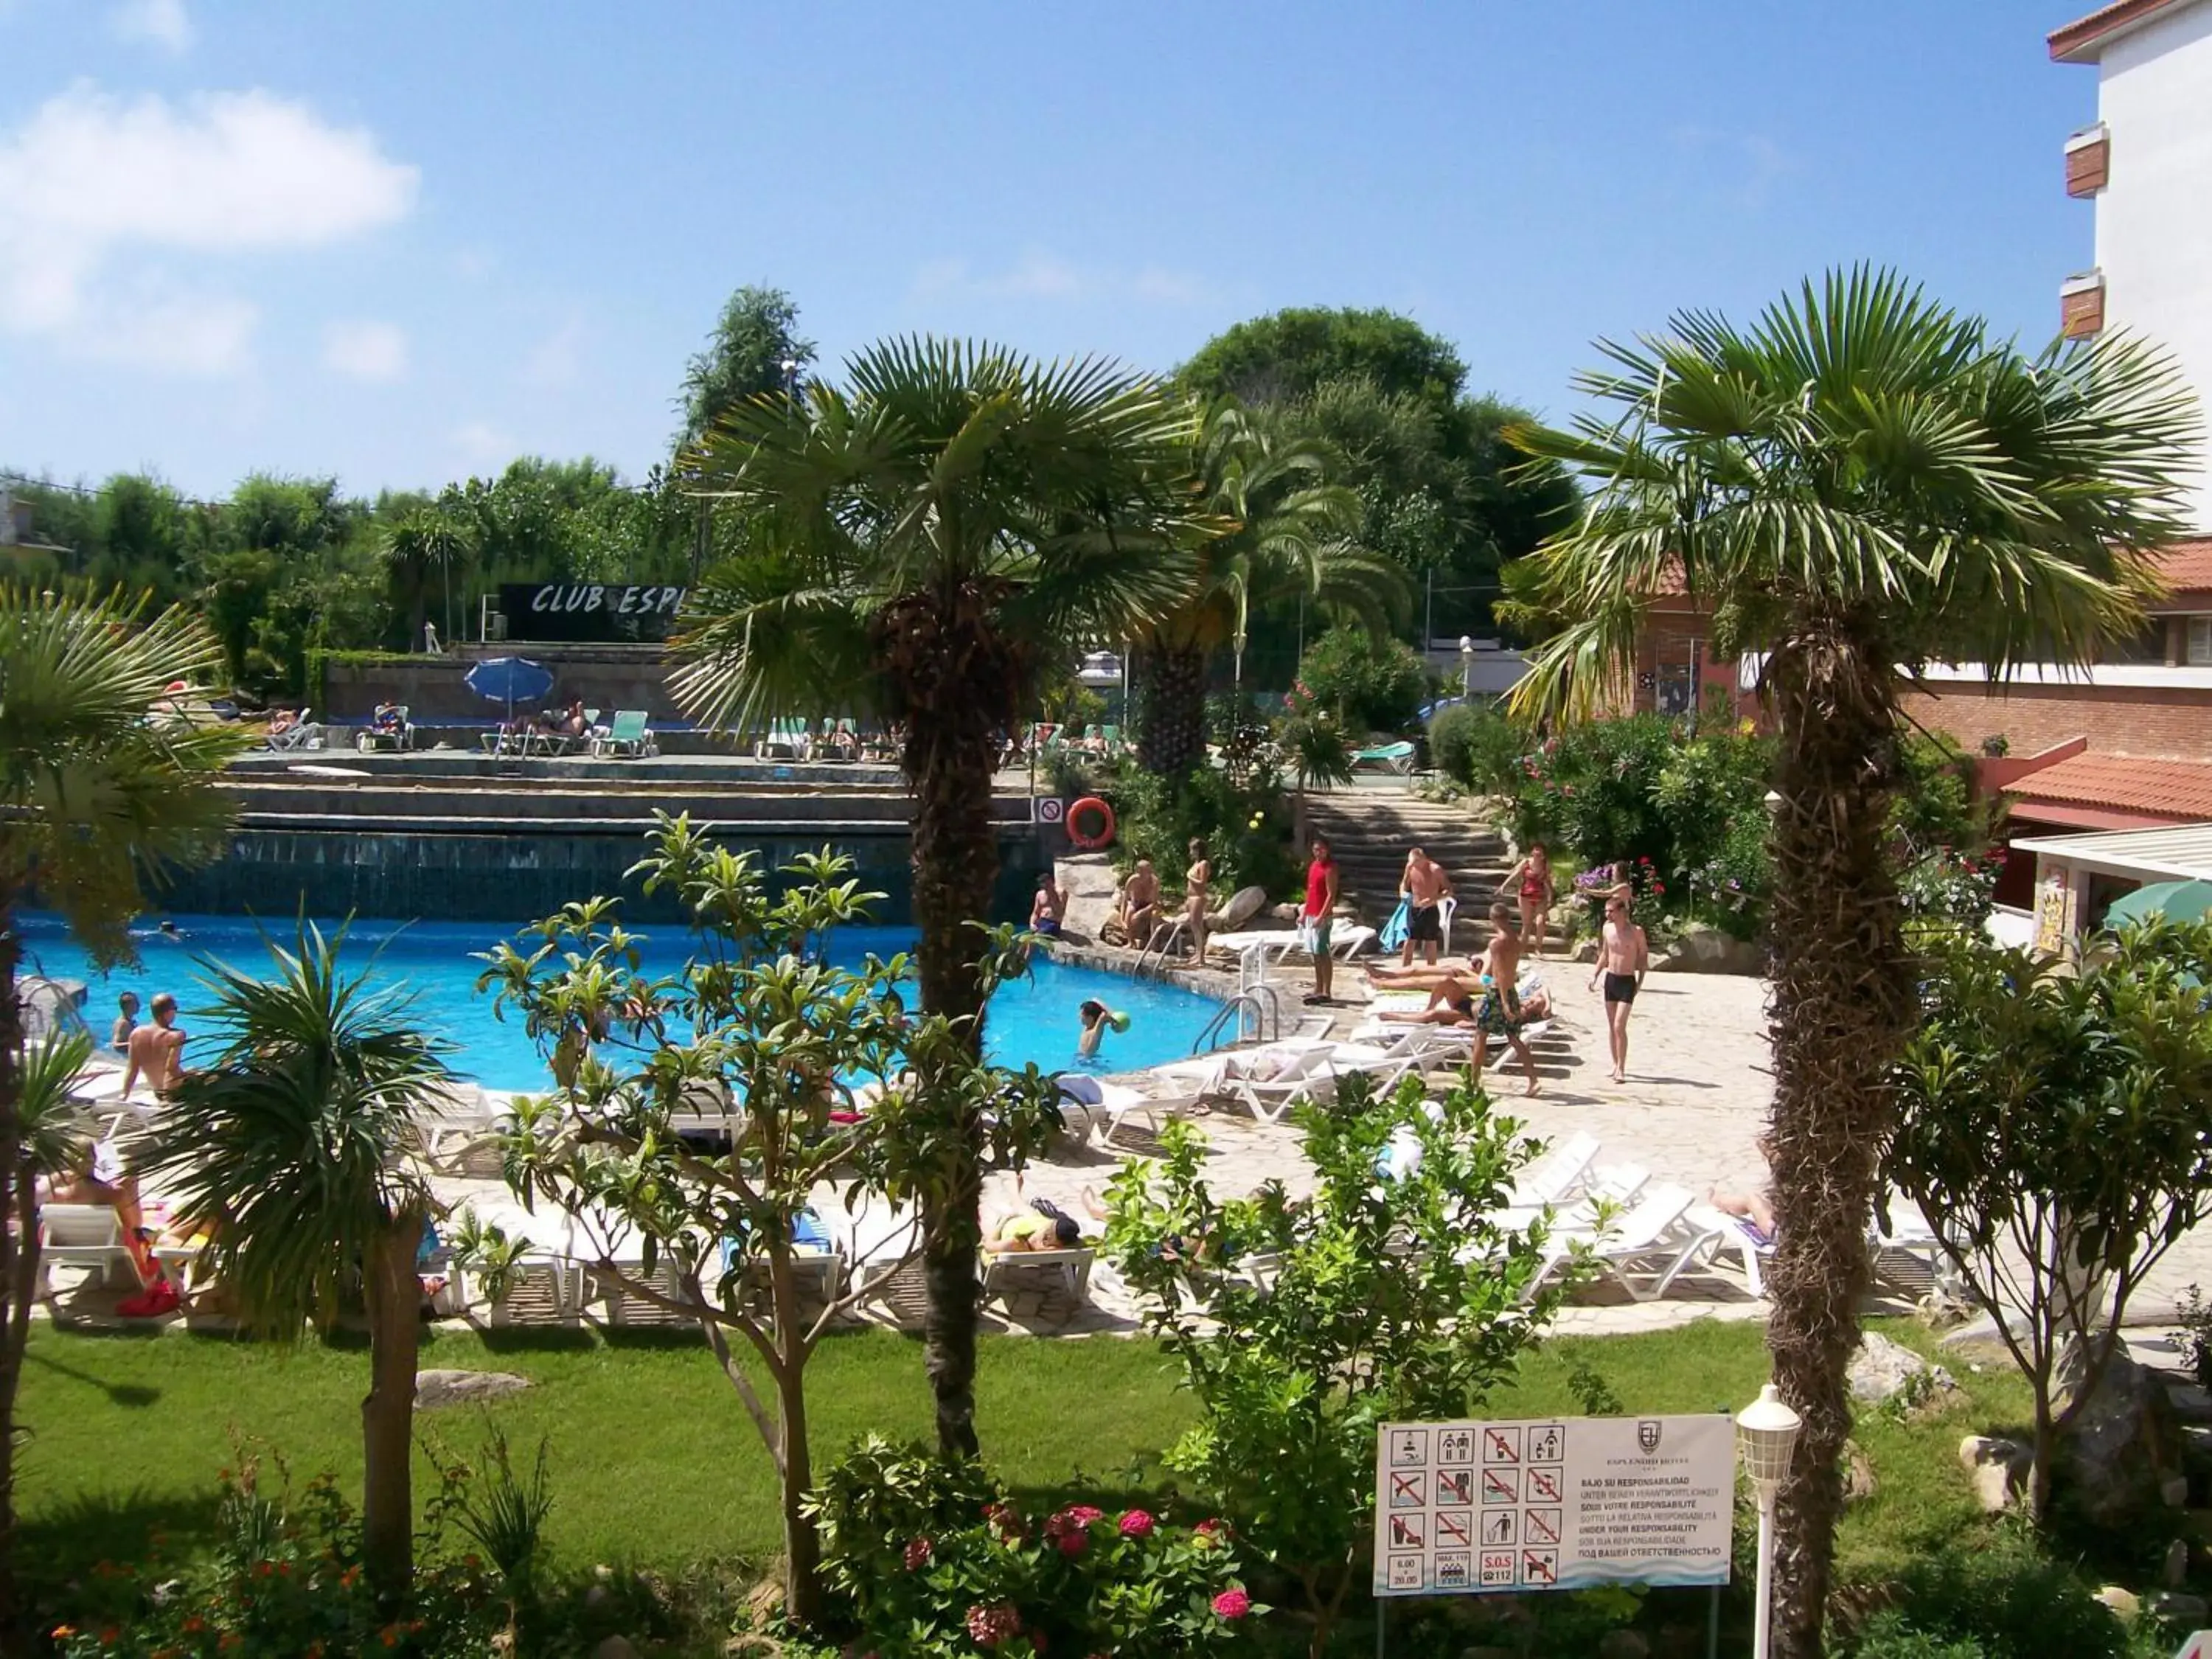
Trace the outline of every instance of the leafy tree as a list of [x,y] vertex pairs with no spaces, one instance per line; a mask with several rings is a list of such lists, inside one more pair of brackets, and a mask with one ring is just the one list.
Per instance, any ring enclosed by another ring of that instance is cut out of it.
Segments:
[[1255,607],[1298,597],[1326,614],[1346,617],[1387,637],[1394,610],[1405,603],[1406,589],[1399,570],[1353,542],[1359,515],[1358,497],[1331,479],[1341,459],[1317,439],[1286,436],[1277,423],[1229,399],[1206,409],[1198,435],[1199,505],[1202,512],[1197,590],[1139,637],[1143,688],[1140,756],[1146,768],[1173,778],[1188,775],[1205,760],[1206,666],[1208,657],[1225,644],[1236,653],[1239,696],[1247,629]]
[[1758,653],[1779,736],[1773,833],[1773,1188],[1780,1226],[1768,1336],[1782,1395],[1806,1421],[1780,1506],[1783,1543],[1777,1650],[1790,1659],[1818,1653],[1841,1489],[1838,1455],[1850,1424],[1844,1373],[1855,1345],[1876,1158],[1892,1115],[1892,1069],[1915,1014],[1887,825],[1899,781],[1900,697],[1911,673],[1932,659],[1981,661],[1998,678],[2023,659],[2087,662],[2102,638],[2133,631],[2155,583],[2149,556],[2183,529],[2178,471],[2197,428],[2191,398],[2160,355],[2122,336],[2057,345],[2033,358],[1890,274],[1860,269],[1807,284],[1744,330],[1707,313],[1677,316],[1666,337],[1602,349],[1611,363],[1579,383],[1601,407],[1567,430],[1520,429],[1521,446],[1579,469],[1596,489],[1583,518],[1546,549],[1543,602],[1567,623],[1539,649],[1516,698],[1525,712],[1583,714],[1632,671],[1644,603],[1673,575],[1716,611],[1715,643],[1728,654]]
[[[1333,445],[1348,462],[1336,478],[1360,496],[1361,515],[1354,539],[1435,592],[1435,631],[1449,636],[1486,626],[1502,570],[1571,518],[1578,495],[1565,470],[1515,453],[1503,434],[1526,413],[1491,398],[1465,394],[1466,368],[1451,344],[1388,311],[1298,309],[1239,324],[1206,345],[1179,373],[1179,382],[1204,397],[1231,395],[1275,409],[1291,428]],[[1292,631],[1285,606],[1266,611],[1270,642]]]
[[678,445],[697,442],[730,406],[758,396],[787,391],[817,357],[816,343],[797,336],[798,307],[787,291],[773,287],[747,285],[738,289],[726,303],[705,349],[689,359],[683,382],[684,428]]
[[[842,1189],[847,1204],[908,1201],[938,1176],[938,1137],[914,1100],[957,1094],[981,1121],[994,1155],[1018,1163],[1059,1124],[1056,1084],[1032,1066],[1018,1074],[975,1065],[952,1023],[938,1015],[909,1022],[898,994],[904,957],[844,969],[827,965],[819,950],[837,926],[865,920],[866,902],[844,856],[808,855],[786,870],[792,882],[772,898],[753,857],[714,845],[688,819],[662,817],[649,853],[629,874],[678,896],[702,947],[677,975],[653,978],[641,970],[640,938],[620,927],[611,898],[573,904],[532,930],[542,942],[526,954],[501,944],[479,985],[498,987],[495,1011],[518,1010],[566,1077],[554,1095],[520,1106],[507,1145],[507,1181],[526,1204],[546,1200],[578,1223],[580,1257],[611,1289],[693,1317],[768,1448],[781,1483],[787,1607],[804,1620],[819,1615],[818,1538],[801,1501],[812,1485],[804,1371],[819,1339],[866,1291],[859,1276],[817,1307],[805,1306],[794,1261],[793,1230],[823,1187]],[[728,1103],[728,1152],[702,1152],[678,1135],[672,1115],[699,1114],[702,1102]],[[886,1095],[850,1123],[830,1120],[859,1079]],[[575,1032],[627,1032],[626,1037],[563,1062],[557,1048]],[[479,1259],[500,1261],[507,1241],[489,1228],[473,1244]],[[763,1400],[745,1368],[750,1357],[768,1372],[774,1395]]]
[[447,635],[452,634],[452,583],[454,567],[466,563],[471,551],[466,532],[457,520],[431,507],[411,511],[386,530],[382,551],[390,584],[409,617],[406,648],[411,651],[423,644],[425,614],[430,594],[442,586],[447,605]]
[[448,1079],[438,1042],[410,1024],[412,994],[398,987],[371,989],[368,969],[348,978],[338,958],[343,939],[302,921],[294,948],[269,944],[276,974],[265,980],[216,961],[204,963],[216,1028],[228,1039],[214,1064],[184,1076],[136,1158],[171,1194],[181,1224],[206,1233],[205,1259],[212,1275],[234,1289],[247,1320],[277,1340],[293,1341],[309,1319],[327,1328],[358,1293],[367,1307],[372,1383],[362,1407],[363,1565],[388,1595],[404,1594],[412,1574],[412,1423],[422,1299],[416,1261],[434,1204],[423,1175],[404,1158],[425,1097]]
[[2212,1021],[2205,1018],[2212,970],[2212,922],[2175,927],[2154,922],[2129,927],[2077,974],[2069,964],[1992,945],[1976,933],[1958,932],[1939,945],[1923,995],[1923,1021],[1897,1069],[1898,1118],[1885,1159],[1885,1175],[1917,1203],[2031,1384],[2035,1404],[2030,1511],[2039,1522],[2048,1516],[2056,1440],[2090,1399],[2116,1346],[2130,1298],[2158,1261],[2212,1211]]
[[[1303,1109],[1297,1118],[1316,1182],[1311,1199],[1295,1202],[1273,1182],[1249,1198],[1217,1200],[1202,1177],[1203,1135],[1181,1121],[1164,1128],[1163,1159],[1127,1162],[1109,1186],[1107,1250],[1144,1305],[1145,1322],[1181,1363],[1202,1415],[1168,1454],[1170,1466],[1194,1478],[1235,1521],[1242,1540],[1297,1584],[1313,1622],[1310,1652],[1319,1659],[1371,1552],[1375,1519],[1374,1462],[1377,1425],[1390,1420],[1466,1417],[1490,1389],[1510,1379],[1564,1294],[1557,1285],[1529,1297],[1545,1257],[1543,1225],[1518,1230],[1500,1224],[1515,1172],[1533,1153],[1514,1119],[1493,1116],[1480,1084],[1468,1076],[1432,1108],[1413,1080],[1380,1099],[1365,1077],[1344,1077],[1331,1107]],[[1392,1150],[1418,1151],[1395,1178],[1377,1180],[1377,1168]],[[1252,1262],[1266,1263],[1265,1290],[1246,1275]]]
[[1341,625],[1325,633],[1310,646],[1298,668],[1297,698],[1329,713],[1342,726],[1361,732],[1401,732],[1413,726],[1426,690],[1427,672],[1419,654],[1395,640]]
[[[1151,384],[1095,360],[1044,367],[990,346],[917,338],[878,344],[849,364],[850,390],[814,382],[801,398],[736,405],[686,461],[709,499],[726,500],[759,520],[759,548],[719,567],[694,600],[690,633],[677,643],[676,695],[703,721],[744,731],[773,716],[817,717],[830,708],[877,714],[899,732],[902,770],[914,794],[913,860],[921,999],[980,1055],[986,986],[973,930],[988,914],[999,856],[989,815],[992,775],[1003,738],[1028,708],[1042,660],[1085,638],[1126,638],[1178,603],[1190,590],[1190,562],[1171,545],[1187,418]],[[945,1450],[971,1453],[980,1180],[972,1158],[930,1202],[924,1258],[930,1294],[925,1355]],[[971,1140],[981,1130],[968,1103],[943,1102],[952,1128]]]
[[1282,404],[1311,397],[1330,383],[1364,379],[1386,394],[1411,394],[1434,404],[1448,404],[1460,393],[1467,370],[1453,347],[1407,317],[1382,309],[1293,307],[1235,325],[1204,345],[1177,372],[1178,383],[1205,398],[1234,398],[1249,404]]
[[127,922],[142,908],[141,878],[215,855],[232,812],[219,775],[240,742],[231,732],[149,721],[145,715],[172,679],[205,679],[221,661],[213,642],[193,617],[174,607],[146,622],[143,606],[70,588],[34,591],[0,585],[0,1635],[12,1628],[16,1616],[13,1577],[15,1406],[27,1325],[21,1241],[35,1237],[30,1182],[36,1154],[26,1158],[24,1035],[15,976],[21,948],[15,916],[35,888],[40,903],[59,911],[99,965],[131,959]]

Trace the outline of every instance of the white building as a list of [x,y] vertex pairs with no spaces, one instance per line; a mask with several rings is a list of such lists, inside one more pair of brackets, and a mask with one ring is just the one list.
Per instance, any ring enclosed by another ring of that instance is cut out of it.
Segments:
[[[2050,35],[2051,56],[2060,63],[2094,64],[2098,73],[2098,122],[2067,141],[2067,191],[2094,202],[2094,267],[2067,280],[2062,290],[2062,327],[2075,337],[2120,327],[2159,342],[2173,352],[2212,416],[2212,0],[2119,0]],[[2200,468],[2194,517],[2197,526],[2212,530],[2212,453]]]

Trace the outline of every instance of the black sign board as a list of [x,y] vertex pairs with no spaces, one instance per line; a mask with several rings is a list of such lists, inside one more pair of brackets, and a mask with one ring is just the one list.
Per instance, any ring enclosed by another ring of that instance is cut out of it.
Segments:
[[501,585],[500,603],[509,641],[656,641],[667,638],[680,609],[685,589],[674,586],[568,582]]

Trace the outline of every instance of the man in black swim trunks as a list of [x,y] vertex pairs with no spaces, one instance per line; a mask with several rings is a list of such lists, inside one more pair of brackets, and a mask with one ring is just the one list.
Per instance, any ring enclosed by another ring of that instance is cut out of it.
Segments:
[[1401,966],[1410,966],[1416,945],[1422,948],[1425,963],[1435,965],[1443,943],[1441,903],[1454,892],[1449,873],[1417,846],[1410,850],[1401,880],[1401,896],[1408,908],[1408,924],[1401,951]]
[[1605,919],[1590,986],[1594,991],[1602,982],[1615,1084],[1625,1082],[1628,1047],[1628,1024],[1633,1002],[1649,967],[1648,939],[1644,929],[1632,920],[1627,894],[1617,889],[1607,897]]

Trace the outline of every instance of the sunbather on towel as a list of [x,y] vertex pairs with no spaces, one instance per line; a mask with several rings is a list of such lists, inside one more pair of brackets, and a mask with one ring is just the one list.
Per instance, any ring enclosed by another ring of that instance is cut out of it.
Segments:
[[[1725,1192],[1716,1187],[1707,1192],[1705,1201],[1714,1209],[1746,1221],[1757,1231],[1761,1243],[1771,1243],[1777,1237],[1777,1220],[1771,1201],[1763,1189],[1742,1193]],[[1771,1157],[1769,1139],[1762,1134],[1756,1144],[1762,1158]]]

